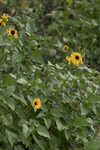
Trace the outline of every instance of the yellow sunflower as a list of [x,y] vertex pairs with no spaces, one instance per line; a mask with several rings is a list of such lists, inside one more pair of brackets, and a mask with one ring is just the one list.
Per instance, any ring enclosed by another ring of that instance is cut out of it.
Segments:
[[98,25],[97,24],[94,20],[92,23],[92,27],[93,25],[94,27]]
[[32,106],[36,109],[40,109],[41,107],[41,102],[40,98],[35,98],[32,103]]
[[8,34],[11,38],[12,37],[17,38],[18,37],[17,30],[13,27],[8,29],[7,28]]
[[65,58],[68,62],[69,65],[71,63],[71,59],[73,58],[66,56],[66,58]]
[[63,52],[67,52],[65,51],[69,50],[69,48],[66,44],[62,49]]
[[8,22],[8,14],[4,13],[3,12],[2,18],[4,22]]
[[0,0],[0,3],[4,2],[2,1],[4,0]]
[[2,19],[0,17],[0,27],[2,24]]
[[3,26],[7,25],[6,24],[0,17],[0,27],[2,25]]
[[81,63],[82,65],[83,63],[82,58],[80,53],[76,52],[72,52],[71,56],[71,60],[73,64],[77,65]]

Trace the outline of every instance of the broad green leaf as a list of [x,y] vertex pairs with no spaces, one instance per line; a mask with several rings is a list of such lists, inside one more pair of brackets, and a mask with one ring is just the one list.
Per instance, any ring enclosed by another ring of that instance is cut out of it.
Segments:
[[35,141],[39,146],[41,150],[45,150],[45,149],[40,140],[35,137],[37,136],[33,135],[32,134],[34,141],[35,139]]
[[14,143],[17,139],[18,138],[16,133],[15,133],[11,131],[6,129],[6,133],[8,138],[9,143],[10,141],[10,143],[12,147]]
[[13,102],[14,100],[9,99],[9,101],[7,103],[10,108],[14,111],[15,109],[15,103]]
[[60,120],[56,120],[57,129],[60,131],[61,131],[65,128],[64,127]]
[[27,105],[27,103],[23,96],[18,96],[14,94],[12,94],[12,96],[15,100],[19,100],[20,101],[24,104]]
[[47,138],[50,139],[50,136],[48,131],[46,127],[42,126],[41,126],[37,129],[37,133],[42,136]]

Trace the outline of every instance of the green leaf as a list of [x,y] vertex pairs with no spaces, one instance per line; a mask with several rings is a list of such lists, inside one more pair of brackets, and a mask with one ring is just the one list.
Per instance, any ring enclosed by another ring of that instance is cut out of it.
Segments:
[[29,129],[27,125],[25,124],[23,124],[23,134],[26,138],[28,135],[28,133]]
[[22,147],[24,146],[19,145],[15,145],[17,146],[14,146],[14,150],[26,150]]
[[10,85],[15,83],[15,78],[13,76],[9,75],[8,75],[5,80],[5,83]]
[[37,139],[35,135],[31,135],[33,136],[33,138],[40,148],[41,150],[45,150],[44,146],[43,145],[39,139]]
[[96,103],[100,104],[100,96],[98,95],[93,95],[92,94],[86,99],[87,101],[87,102],[96,104],[94,103]]
[[67,130],[65,128],[64,132],[66,140],[70,139],[69,138],[69,136]]
[[73,0],[68,0],[68,5],[70,8],[71,4],[72,6]]
[[42,136],[50,139],[50,136],[48,131],[46,127],[42,126],[41,126],[37,129],[37,133]]
[[9,143],[10,141],[10,143],[12,147],[15,141],[16,141],[18,137],[17,136],[14,132],[11,131],[6,129],[6,133],[8,138]]
[[61,131],[65,128],[64,127],[60,120],[56,120],[57,129],[60,131]]
[[52,121],[49,119],[44,118],[44,121],[47,128],[49,129],[50,126]]
[[14,94],[12,94],[12,98],[13,97],[17,100],[21,101],[23,104],[27,105],[27,103],[23,96],[21,95],[22,96],[18,96]]
[[44,60],[41,54],[37,51],[33,50],[32,57],[33,62],[37,62],[43,64],[44,64]]
[[99,150],[100,148],[100,139],[94,139],[96,140],[89,141],[85,147],[85,150]]
[[82,104],[82,102],[80,105],[81,115],[83,115],[83,116],[87,114],[87,110]]
[[17,80],[17,83],[25,85],[29,83],[23,78],[21,78]]
[[53,50],[49,50],[49,56],[53,57],[56,56],[56,50],[52,49]]
[[8,106],[12,109],[13,112],[15,109],[15,103],[13,102],[14,100],[9,99],[9,101],[7,101]]

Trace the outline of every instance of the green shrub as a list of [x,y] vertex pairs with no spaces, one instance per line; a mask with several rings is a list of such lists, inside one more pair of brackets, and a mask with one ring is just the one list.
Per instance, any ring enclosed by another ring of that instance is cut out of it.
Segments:
[[[99,26],[95,24],[91,24],[94,17],[98,17],[96,21],[98,25],[99,21],[98,14],[100,5],[99,1],[90,2],[86,1],[77,1],[75,2],[71,0],[64,1],[54,0],[51,4],[51,1],[29,1],[29,8],[24,9],[23,7],[26,6],[26,1],[22,6],[23,9],[19,8],[20,1],[16,1],[14,5],[14,1],[10,0],[3,3],[8,6],[9,19],[6,26],[0,26],[0,150],[53,150],[92,150],[96,150],[100,148],[100,145],[98,141],[100,119],[100,103],[99,105],[100,96],[99,87],[100,73],[94,69],[88,68],[88,65],[95,66],[95,57],[99,60],[98,50],[99,45],[96,36],[99,36]],[[81,53],[83,58],[85,53],[87,55],[83,59],[84,63],[79,65],[69,64],[65,59],[65,57],[70,55],[72,51],[77,51]],[[14,27],[18,34],[18,38],[9,37],[7,30]],[[40,109],[34,109],[32,103],[36,97],[41,99],[41,105]],[[69,46],[69,50],[65,53],[62,52],[62,47],[67,44]],[[15,8],[16,15],[11,12]],[[93,49],[96,45],[96,51]],[[97,62],[97,67],[100,65]]]

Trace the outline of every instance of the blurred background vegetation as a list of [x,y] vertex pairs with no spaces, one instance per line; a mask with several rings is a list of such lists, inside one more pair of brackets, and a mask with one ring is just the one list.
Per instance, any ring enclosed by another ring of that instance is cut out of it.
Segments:
[[[84,53],[85,51],[85,62],[90,66],[99,70],[100,61],[99,58],[100,54],[99,47],[99,38],[100,40],[99,32],[100,30],[99,25],[100,21],[99,18],[100,12],[99,8],[100,4],[99,0],[83,0],[85,1],[80,0],[74,1],[76,0],[65,0],[67,1],[61,0],[56,0],[52,1],[48,0],[40,0],[36,1],[28,0],[21,0],[23,1],[17,0],[12,1],[14,0],[3,1],[1,0],[0,9],[1,15],[3,11],[14,17],[19,15],[25,22],[25,18],[23,18],[25,14],[33,18],[31,19],[34,20],[35,24],[33,24],[34,32],[41,35],[45,35],[46,40],[47,44],[45,47],[50,48],[52,47],[52,50],[49,55],[48,51],[46,49],[47,54],[49,58],[55,57],[56,59],[55,60],[60,62],[62,58],[60,57],[62,57],[60,53],[61,51],[56,48],[62,47],[64,44],[68,44],[72,49],[77,50],[78,50]],[[50,40],[51,42],[53,37],[54,41],[53,42],[54,42],[53,46],[52,46],[52,41],[50,45]],[[42,48],[43,43],[44,42],[40,42]],[[56,46],[53,48],[54,44]],[[57,50],[57,54],[56,56],[56,52]]]

